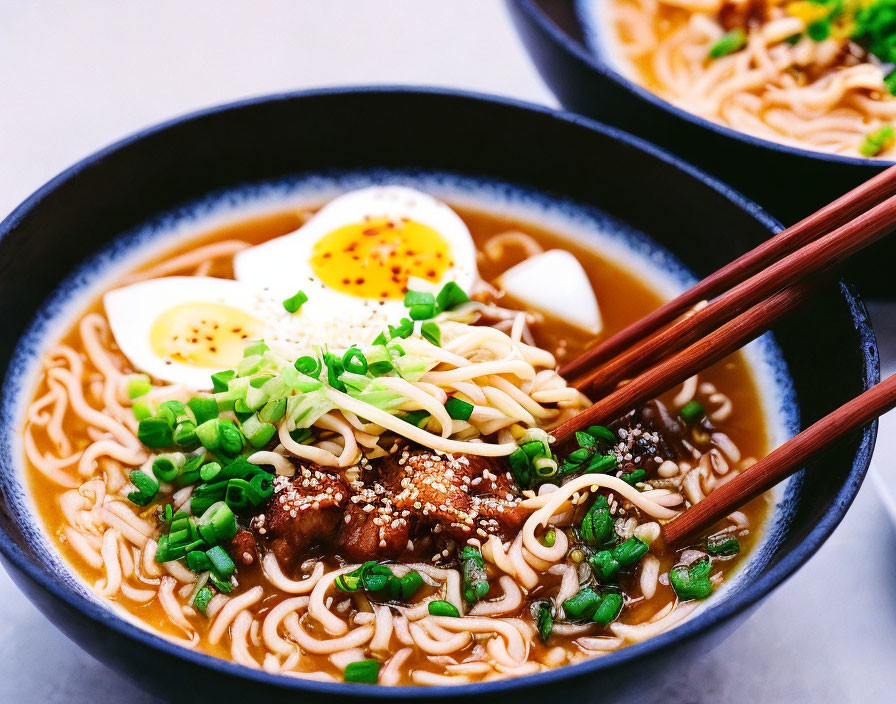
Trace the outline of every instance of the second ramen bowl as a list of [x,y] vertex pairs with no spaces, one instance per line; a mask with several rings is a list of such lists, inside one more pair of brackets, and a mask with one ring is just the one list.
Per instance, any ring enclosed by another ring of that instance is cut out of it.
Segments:
[[[0,344],[2,395],[9,405],[24,383],[15,363],[41,353],[21,336],[48,312],[45,301],[87,257],[121,245],[123,234],[145,229],[147,223],[162,222],[214,194],[266,189],[268,184],[376,173],[437,174],[494,190],[513,189],[534,202],[606,215],[647,236],[641,244],[668,249],[698,276],[707,274],[777,231],[777,222],[739,194],[674,157],[624,133],[578,117],[514,102],[466,94],[412,89],[339,89],[265,98],[201,112],[145,131],[85,159],[40,189],[0,225],[0,318],[5,322]],[[254,670],[181,647],[139,627],[95,599],[62,571],[37,522],[24,484],[14,428],[8,430],[0,445],[0,557],[17,584],[59,630],[100,660],[170,701],[208,700],[286,702],[372,699],[542,701],[546,695],[607,699],[623,691],[645,690],[662,672],[699,655],[723,638],[817,550],[843,517],[867,470],[876,430],[872,425],[789,481],[782,493],[764,547],[751,557],[738,580],[684,624],[647,641],[584,663],[519,678],[454,687],[396,688],[307,681]],[[837,282],[820,291],[815,300],[773,330],[796,394],[781,411],[807,425],[877,381],[877,351],[864,309],[848,285]]]
[[[509,13],[540,75],[564,107],[625,130],[659,144],[729,184],[757,202],[787,226],[794,223],[890,166],[893,162],[831,154],[768,141],[703,118],[670,103],[621,74],[596,51],[593,42],[598,41],[585,18],[584,0],[505,0]],[[896,296],[889,264],[896,252],[896,242],[882,241],[857,257],[848,274],[859,282],[863,293],[890,298]]]

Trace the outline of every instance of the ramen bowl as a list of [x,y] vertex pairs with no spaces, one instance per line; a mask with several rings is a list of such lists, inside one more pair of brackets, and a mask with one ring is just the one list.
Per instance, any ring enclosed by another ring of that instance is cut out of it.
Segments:
[[[7,328],[0,347],[4,372],[0,469],[0,556],[16,583],[59,630],[95,657],[148,690],[173,701],[192,700],[197,696],[262,697],[267,701],[389,699],[533,701],[547,693],[593,697],[643,690],[663,671],[716,645],[820,547],[842,518],[865,477],[877,428],[873,424],[781,486],[763,538],[731,583],[676,628],[603,657],[526,676],[460,686],[396,687],[309,681],[253,669],[186,648],[141,627],[123,611],[111,608],[67,568],[41,528],[24,476],[19,424],[44,336],[58,334],[60,312],[91,291],[135,250],[162,240],[172,242],[197,226],[272,209],[374,183],[410,183],[453,202],[470,201],[526,219],[543,219],[584,242],[596,237],[607,246],[639,257],[682,285],[710,272],[779,229],[777,222],[736,192],[671,155],[615,129],[578,117],[516,102],[461,93],[416,89],[364,88],[279,95],[207,110],[152,128],[86,158],[36,192],[0,225],[0,312]],[[764,402],[784,437],[829,412],[878,381],[877,349],[863,306],[849,285],[838,281],[819,291],[813,302],[780,324],[758,345]]]
[[[890,161],[832,154],[763,139],[696,115],[667,101],[622,74],[607,57],[610,50],[594,23],[598,21],[584,0],[507,0],[508,11],[543,80],[566,108],[623,129],[666,148],[743,192],[788,226],[891,165]],[[892,256],[892,245],[884,241],[859,258],[849,274],[862,280],[861,289],[872,295],[890,297],[894,293],[881,258]]]

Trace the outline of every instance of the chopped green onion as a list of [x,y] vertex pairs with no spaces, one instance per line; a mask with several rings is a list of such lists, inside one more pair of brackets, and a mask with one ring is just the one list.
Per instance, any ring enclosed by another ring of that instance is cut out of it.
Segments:
[[153,388],[149,377],[144,374],[132,374],[129,379],[127,389],[128,396],[131,400],[145,395]]
[[403,420],[417,427],[422,427],[431,415],[426,411],[421,409],[420,410],[416,410],[405,413]]
[[542,538],[542,542],[547,548],[553,547],[556,541],[556,530],[552,527],[547,531],[545,532]]
[[231,592],[234,588],[234,584],[229,580],[221,580],[213,573],[209,573],[209,580],[219,592],[226,594]]
[[368,369],[368,363],[366,357],[359,349],[353,347],[346,351],[341,360],[342,365],[346,371],[357,374],[363,375],[367,373]]
[[178,424],[175,428],[173,434],[173,440],[175,444],[187,450],[194,449],[199,443],[196,433],[196,427],[194,423],[186,421]]
[[319,358],[308,356],[303,356],[296,360],[294,364],[295,369],[300,372],[316,379],[322,368],[322,364]]
[[587,432],[597,439],[602,440],[613,445],[616,441],[616,435],[606,427],[597,425],[588,426]]
[[128,494],[128,499],[133,503],[140,506],[146,506],[153,500],[159,489],[159,484],[156,480],[140,470],[133,470],[128,477],[137,490]]
[[286,299],[282,302],[284,309],[291,314],[297,313],[304,303],[308,301],[308,296],[303,291],[299,290],[294,296]]
[[214,398],[208,397],[194,397],[188,401],[186,405],[192,412],[194,416],[196,425],[199,425],[207,421],[218,417],[219,412],[218,403]]
[[729,534],[709,536],[706,541],[706,552],[711,555],[716,556],[732,556],[740,553],[740,546],[738,540]]
[[551,610],[550,603],[546,601],[540,601],[535,606],[535,617],[537,629],[540,637],[543,642],[547,642],[552,632],[554,620]]
[[330,353],[326,353],[323,357],[323,361],[327,368],[327,383],[336,390],[344,392],[346,389],[345,384],[338,378],[344,371],[341,361],[341,359]]
[[287,405],[287,398],[281,398],[267,403],[259,410],[258,414],[259,420],[267,423],[276,424],[280,422],[285,414]]
[[896,71],[892,71],[894,72],[889,73],[884,80],[886,86],[891,95],[896,95]]
[[595,446],[598,440],[593,436],[586,432],[578,431],[575,434],[577,442],[581,448],[589,449]]
[[132,411],[135,418],[138,422],[148,418],[152,417],[152,410],[149,404],[145,401],[136,401],[132,406]]
[[831,34],[832,25],[830,18],[826,17],[810,23],[807,27],[806,30],[807,35],[815,42],[821,42],[829,38]]
[[423,580],[419,573],[415,571],[411,571],[400,578],[393,577],[390,584],[397,584],[397,597],[393,592],[393,599],[407,601],[411,599],[414,595],[423,585]]
[[414,305],[409,310],[409,315],[411,319],[416,321],[429,320],[435,316],[436,312],[435,306],[431,304],[423,304],[421,305]]
[[601,602],[601,597],[593,590],[589,588],[584,588],[568,599],[563,602],[562,606],[565,613],[568,617],[574,620],[579,620],[590,619]]
[[489,586],[485,569],[484,560],[480,552],[474,546],[466,545],[460,553],[460,558],[462,569],[462,592],[465,600],[469,603],[476,603],[488,594]]
[[228,391],[228,382],[235,378],[236,374],[235,370],[227,370],[218,372],[211,375],[213,386],[213,391],[216,393],[222,393]]
[[181,468],[186,462],[186,457],[181,453],[169,453],[158,456],[153,462],[152,467],[152,472],[159,481],[169,483],[173,481],[177,476]]
[[294,430],[289,432],[291,439],[300,444],[306,444],[310,442],[314,439],[313,432],[308,428],[297,428]]
[[172,446],[173,442],[172,428],[164,418],[156,417],[144,418],[139,422],[137,436],[141,443],[147,447],[154,449],[168,447]]
[[598,580],[604,583],[611,583],[617,581],[621,568],[621,563],[616,559],[611,551],[607,550],[603,550],[596,553],[589,558],[589,562]]
[[386,375],[393,370],[394,366],[390,360],[379,360],[381,361],[371,362],[368,365],[368,372],[374,377]]
[[614,518],[610,513],[608,501],[604,495],[599,495],[583,518],[580,530],[583,540],[588,544],[593,546],[605,544],[613,534],[614,524]]
[[205,615],[208,604],[215,594],[209,586],[202,586],[196,594],[192,603],[195,608]]
[[592,617],[592,621],[605,625],[607,625],[616,619],[621,611],[623,604],[623,598],[620,593],[612,592],[605,595]]
[[632,537],[612,549],[612,555],[622,566],[627,567],[631,566],[638,562],[649,550],[649,545],[643,541],[636,537]]
[[269,423],[262,422],[257,415],[252,415],[243,422],[241,430],[243,434],[252,446],[257,449],[264,447],[273,437],[276,432],[276,427]]
[[246,358],[258,355],[262,355],[270,349],[263,340],[257,340],[246,345],[243,352],[243,357]]
[[713,587],[708,575],[711,564],[710,559],[702,559],[689,566],[679,565],[670,570],[669,575],[670,582],[679,599],[683,601],[698,599],[704,599],[712,593]]
[[587,466],[585,468],[585,473],[604,473],[615,469],[617,465],[617,458],[613,455],[594,455],[591,459]]
[[210,462],[201,466],[199,473],[200,478],[205,482],[211,482],[222,470],[222,466],[216,462]]
[[867,135],[860,148],[860,152],[863,156],[870,157],[876,156],[893,146],[895,134],[894,129],[891,125],[885,125],[877,130]]
[[191,550],[186,554],[185,558],[187,566],[190,570],[196,573],[204,572],[210,570],[213,566],[211,561],[206,553],[200,550]]
[[432,293],[412,291],[409,290],[405,295],[404,300],[404,307],[411,308],[418,305],[426,305],[435,306],[436,302],[436,298]]
[[227,579],[232,575],[235,570],[235,565],[233,561],[224,549],[220,546],[214,546],[205,553],[211,562],[212,568],[221,579]]
[[455,420],[468,421],[474,409],[473,405],[453,396],[448,398],[445,404],[445,408],[451,418]]
[[186,412],[186,407],[184,403],[174,400],[163,401],[158,407],[156,416],[165,420],[172,428],[178,422],[184,419],[188,419]]
[[638,469],[631,472],[623,474],[620,478],[628,484],[633,485],[644,480],[646,477],[646,471],[642,469]]
[[747,38],[746,34],[742,28],[735,28],[724,35],[711,46],[708,53],[710,58],[717,59],[738,51],[746,46]]
[[441,345],[441,331],[439,327],[436,323],[431,321],[421,324],[421,334],[424,339],[434,345],[440,347]]
[[413,321],[407,318],[402,318],[398,326],[388,326],[389,333],[391,338],[400,338],[404,339],[409,337],[413,333],[414,327]]
[[459,617],[460,614],[457,608],[450,602],[442,600],[437,600],[435,601],[430,601],[428,605],[428,611],[430,615],[452,617]]
[[687,422],[691,423],[696,422],[703,418],[706,414],[705,408],[699,402],[692,400],[682,407],[679,412],[680,416]]
[[182,487],[196,483],[200,477],[200,467],[206,459],[205,454],[201,453],[190,458],[180,470],[177,479],[177,484]]
[[236,535],[239,530],[235,515],[229,507],[224,502],[221,502],[209,508],[202,516],[200,520],[200,528],[204,525],[210,526],[217,542],[223,542],[231,539]]
[[580,463],[589,458],[591,454],[588,449],[581,448],[572,452],[568,455],[568,459],[573,462]]
[[371,659],[368,659],[347,664],[344,675],[345,682],[371,684],[376,684],[378,680],[378,676],[382,663],[376,660]]
[[436,297],[436,302],[440,310],[445,311],[449,311],[464,303],[468,302],[470,299],[460,286],[455,281],[448,281],[442,288]]

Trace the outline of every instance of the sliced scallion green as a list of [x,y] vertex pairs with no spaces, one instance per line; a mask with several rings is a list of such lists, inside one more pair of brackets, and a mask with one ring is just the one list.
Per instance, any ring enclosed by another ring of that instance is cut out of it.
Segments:
[[293,314],[299,311],[303,304],[308,301],[308,296],[303,291],[299,290],[296,294],[289,298],[285,299],[282,303],[285,310],[290,313]]
[[436,616],[459,617],[460,613],[456,607],[448,601],[441,600],[429,601],[428,608],[429,614]]
[[378,676],[382,663],[376,660],[368,659],[347,664],[344,674],[345,682],[371,684],[376,684],[378,680]]
[[423,323],[421,326],[421,335],[425,340],[438,347],[441,347],[441,331],[438,325],[435,322],[429,321]]
[[740,50],[746,46],[747,40],[747,36],[743,29],[739,28],[735,28],[724,35],[711,46],[708,53],[710,58],[718,59]]
[[455,420],[468,421],[471,416],[474,409],[474,405],[452,396],[448,398],[445,404],[445,408],[451,418]]
[[127,389],[129,399],[135,399],[148,393],[152,388],[150,378],[144,374],[132,374],[129,379]]

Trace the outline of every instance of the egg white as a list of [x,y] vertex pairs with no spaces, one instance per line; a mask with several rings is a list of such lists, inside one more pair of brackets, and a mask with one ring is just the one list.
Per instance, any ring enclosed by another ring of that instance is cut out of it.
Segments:
[[344,194],[329,202],[305,224],[294,232],[239,252],[234,259],[234,273],[238,281],[280,297],[289,297],[301,289],[310,297],[305,306],[309,315],[338,312],[360,324],[372,317],[383,316],[393,323],[406,314],[403,301],[394,299],[380,300],[360,297],[332,289],[321,282],[312,269],[311,262],[315,243],[328,234],[344,226],[362,222],[367,217],[383,217],[396,220],[407,218],[427,226],[439,233],[448,245],[454,266],[448,268],[437,286],[453,280],[468,293],[478,278],[475,247],[469,231],[462,219],[448,206],[429,195],[404,186],[375,186]]

